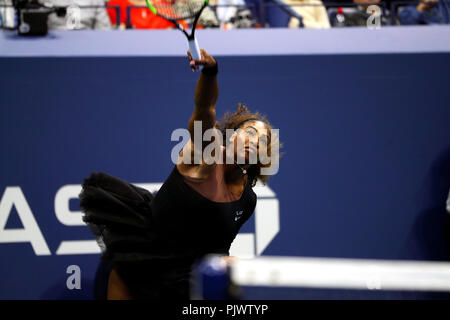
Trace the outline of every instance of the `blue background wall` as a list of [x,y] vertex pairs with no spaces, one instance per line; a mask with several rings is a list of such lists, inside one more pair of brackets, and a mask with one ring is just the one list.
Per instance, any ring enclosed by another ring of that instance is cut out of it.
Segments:
[[[275,127],[280,129],[280,137],[284,145],[279,173],[270,180],[269,185],[276,193],[280,203],[280,232],[264,252],[265,255],[392,259],[449,260],[449,250],[445,243],[444,227],[446,216],[445,203],[450,187],[450,72],[450,53],[403,54],[250,56],[218,56],[220,96],[217,106],[218,115],[234,108],[239,101],[267,115]],[[20,186],[51,251],[51,256],[36,256],[29,243],[0,244],[0,298],[21,299],[92,298],[92,283],[99,255],[54,255],[61,241],[93,239],[86,227],[65,227],[55,218],[54,197],[60,186],[79,183],[93,171],[103,171],[135,183],[162,182],[172,169],[169,152],[176,143],[170,141],[171,131],[186,126],[193,107],[193,92],[198,75],[190,71],[185,57],[102,57],[0,58],[0,146],[2,153],[0,164],[0,195],[9,186]],[[82,290],[67,290],[65,269],[72,264],[80,265],[82,272]],[[13,208],[6,228],[20,228],[21,224]],[[251,219],[242,231],[252,230],[254,223]],[[71,210],[77,210],[78,201],[70,202]]]

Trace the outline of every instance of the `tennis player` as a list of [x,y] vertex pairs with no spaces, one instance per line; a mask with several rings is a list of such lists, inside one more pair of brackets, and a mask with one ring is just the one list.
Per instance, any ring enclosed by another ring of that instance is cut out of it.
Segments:
[[[102,251],[102,261],[110,266],[107,293],[107,299],[190,299],[192,265],[206,255],[213,253],[228,257],[231,244],[242,226],[251,216],[255,209],[257,198],[252,189],[259,178],[264,184],[269,176],[261,174],[261,169],[272,164],[259,162],[251,164],[251,155],[263,151],[270,155],[273,143],[269,123],[260,113],[250,113],[246,107],[240,104],[234,113],[226,113],[220,123],[216,121],[215,105],[218,97],[217,61],[202,48],[200,60],[194,60],[188,51],[191,70],[197,70],[203,65],[195,90],[195,107],[188,124],[188,130],[194,138],[194,121],[201,121],[203,134],[206,130],[215,128],[223,133],[224,141],[220,149],[226,158],[227,150],[232,150],[232,160],[208,164],[204,161],[196,164],[192,161],[182,161],[187,157],[193,159],[196,152],[204,151],[206,143],[196,147],[192,139],[186,144],[170,174],[156,195],[116,177],[103,173],[93,173],[84,181],[80,199],[80,206],[84,214],[83,218],[96,236]],[[235,130],[231,136],[225,136],[227,129]],[[240,164],[238,158],[246,159]]]

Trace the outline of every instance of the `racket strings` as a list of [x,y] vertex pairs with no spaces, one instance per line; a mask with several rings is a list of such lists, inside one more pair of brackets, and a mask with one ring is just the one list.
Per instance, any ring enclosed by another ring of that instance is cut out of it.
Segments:
[[152,4],[157,10],[160,15],[170,19],[176,20],[187,19],[193,18],[201,9],[204,3],[204,0],[153,0]]

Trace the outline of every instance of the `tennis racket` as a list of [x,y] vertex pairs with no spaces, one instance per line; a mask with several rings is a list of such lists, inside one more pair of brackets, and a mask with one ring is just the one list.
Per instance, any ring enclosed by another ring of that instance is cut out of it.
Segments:
[[[201,53],[195,35],[195,31],[198,20],[202,12],[208,4],[210,0],[146,0],[147,5],[151,12],[171,22],[180,30],[184,33],[188,40],[188,46],[193,59],[196,60],[201,59]],[[192,26],[190,34],[183,28],[179,21],[184,20],[192,20],[193,18]]]

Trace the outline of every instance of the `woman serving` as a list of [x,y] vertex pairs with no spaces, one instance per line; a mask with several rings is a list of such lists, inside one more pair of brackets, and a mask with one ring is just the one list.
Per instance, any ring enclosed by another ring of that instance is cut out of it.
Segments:
[[[181,151],[176,165],[156,195],[120,179],[103,173],[93,173],[84,181],[80,199],[80,207],[85,214],[83,218],[96,236],[103,253],[101,258],[113,268],[109,276],[108,299],[190,299],[191,269],[194,262],[211,253],[228,256],[231,244],[242,226],[254,212],[257,198],[252,189],[258,180],[265,182],[269,177],[261,173],[262,169],[271,166],[270,162],[261,161],[259,155],[265,154],[270,157],[273,143],[271,137],[271,124],[258,113],[250,113],[247,108],[239,104],[237,111],[225,114],[221,123],[216,121],[215,103],[218,97],[217,64],[214,58],[202,49],[202,58],[194,61],[188,51],[190,66],[194,71],[203,66],[195,90],[195,108],[187,126],[191,139]],[[194,160],[199,154],[204,155],[206,143],[195,144],[195,125],[198,120],[201,124],[201,135],[211,128],[220,133],[225,144],[214,150],[220,150],[224,160],[211,163],[200,156],[200,162]]]

